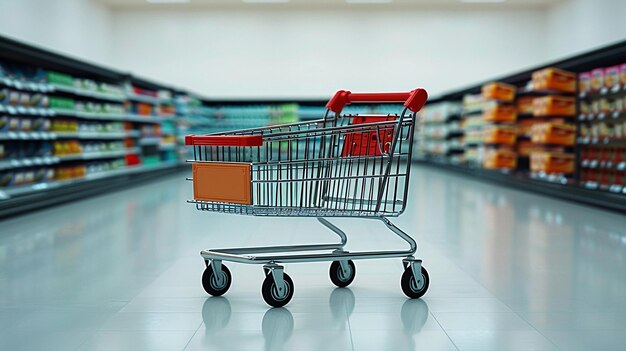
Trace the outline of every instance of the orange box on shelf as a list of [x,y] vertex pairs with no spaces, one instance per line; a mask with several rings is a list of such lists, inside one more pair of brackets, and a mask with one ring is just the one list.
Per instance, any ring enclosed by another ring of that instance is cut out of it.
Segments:
[[497,104],[483,111],[483,120],[489,122],[515,122],[517,117],[517,113],[516,108],[512,105],[503,105]]
[[533,100],[536,98],[532,96],[524,96],[518,98],[516,103],[517,111],[518,114],[532,114],[533,110]]
[[498,82],[492,82],[482,86],[482,97],[486,99],[493,99],[501,101],[513,101],[515,97],[516,87],[512,85],[504,83]]
[[575,73],[552,67],[532,72],[532,80],[533,90],[553,90],[570,93],[576,92],[576,75]]
[[531,139],[533,143],[550,144],[570,146],[574,144],[576,135],[575,126],[569,124],[555,123],[540,123],[532,126],[531,131]]
[[483,142],[489,144],[500,144],[511,145],[515,144],[517,137],[517,128],[514,126],[488,126],[483,131]]
[[517,154],[513,151],[506,149],[497,149],[495,150],[487,150],[484,157],[483,162],[483,167],[489,169],[515,169],[517,166]]
[[563,174],[568,174],[573,173],[575,164],[574,160],[575,158],[573,154],[568,153],[546,152],[532,152],[530,155],[530,169],[534,172],[539,172]]
[[530,137],[531,133],[532,126],[537,124],[544,123],[542,120],[538,119],[525,119],[517,122],[518,130],[518,136],[521,136]]
[[533,99],[533,116],[562,116],[573,117],[576,113],[576,100],[574,97],[570,97],[553,95]]

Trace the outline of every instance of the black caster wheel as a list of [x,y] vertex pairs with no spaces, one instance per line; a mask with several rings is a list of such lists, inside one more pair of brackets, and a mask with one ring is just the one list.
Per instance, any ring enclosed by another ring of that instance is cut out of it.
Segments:
[[417,284],[413,274],[410,264],[405,270],[402,276],[401,281],[401,286],[402,290],[407,297],[412,298],[419,298],[423,296],[426,292],[429,286],[429,276],[427,271],[422,265],[421,269],[422,279],[422,284]]
[[213,296],[220,296],[227,292],[230,287],[232,280],[231,274],[228,268],[223,264],[221,266],[222,276],[220,280],[217,279],[210,264],[209,264],[204,271],[202,278],[202,284],[205,291],[209,294]]
[[330,278],[333,283],[338,287],[345,287],[351,284],[354,279],[356,274],[356,270],[354,262],[351,260],[347,260],[348,266],[349,268],[347,274],[344,274],[339,261],[333,261],[330,266],[329,273]]
[[289,275],[283,272],[283,278],[285,285],[286,293],[281,297],[280,295],[273,278],[272,273],[269,273],[263,282],[262,287],[262,295],[265,302],[269,305],[273,307],[283,307],[292,299],[294,291],[294,285],[292,280]]

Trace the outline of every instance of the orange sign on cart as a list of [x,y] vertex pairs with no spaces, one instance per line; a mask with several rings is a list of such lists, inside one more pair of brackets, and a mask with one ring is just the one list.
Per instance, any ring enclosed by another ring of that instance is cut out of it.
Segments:
[[228,163],[212,162],[210,163],[193,163],[193,177],[194,199],[202,201],[221,202],[244,204],[248,205],[252,204],[251,191],[251,165],[248,163]]

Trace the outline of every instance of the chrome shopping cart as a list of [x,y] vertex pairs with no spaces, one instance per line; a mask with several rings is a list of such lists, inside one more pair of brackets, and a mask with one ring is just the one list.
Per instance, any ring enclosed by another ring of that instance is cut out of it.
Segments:
[[[316,217],[319,222],[340,237],[339,243],[302,245],[213,249],[200,251],[207,267],[202,275],[202,284],[206,292],[214,296],[222,295],[229,289],[232,279],[231,272],[221,261],[262,264],[266,277],[262,285],[262,296],[269,305],[276,307],[285,306],[294,294],[294,282],[284,271],[283,263],[330,261],[330,280],[339,287],[346,287],[354,280],[356,269],[353,260],[364,259],[403,257],[404,271],[401,280],[402,291],[410,298],[418,298],[424,295],[429,285],[429,277],[420,260],[413,256],[417,250],[416,242],[387,218],[401,215],[406,207],[409,181],[411,156],[416,115],[428,98],[424,88],[405,93],[352,93],[348,91],[338,91],[326,106],[327,110],[323,119],[313,121],[205,135],[186,135],[186,145],[193,146],[192,174],[194,199],[189,201],[199,210],[244,215],[286,217]],[[343,217],[377,219],[410,245],[407,250],[351,252],[344,250],[347,240],[346,233],[326,219],[330,217]],[[383,103],[403,103],[404,107],[399,114],[377,115],[341,115],[344,106],[354,103]]]

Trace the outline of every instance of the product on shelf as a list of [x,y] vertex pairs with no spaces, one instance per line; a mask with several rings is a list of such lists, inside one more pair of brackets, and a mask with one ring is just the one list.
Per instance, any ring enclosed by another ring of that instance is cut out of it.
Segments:
[[518,156],[516,152],[508,149],[492,149],[487,151],[486,149],[483,162],[483,167],[487,169],[515,169],[517,166],[517,160]]
[[512,85],[500,82],[492,82],[482,86],[482,96],[484,99],[502,101],[506,102],[510,102],[514,100],[516,91],[516,87]]
[[533,90],[552,90],[569,93],[573,93],[576,92],[576,77],[575,73],[552,67],[533,72],[531,77]]
[[75,99],[52,96],[53,97],[49,97],[49,107],[54,109],[73,110],[74,110],[75,106],[75,101],[73,100]]
[[486,108],[483,112],[483,120],[487,122],[515,122],[517,117],[516,106],[512,105],[493,104],[493,105]]
[[486,127],[483,131],[482,140],[484,144],[503,145],[514,145],[516,142],[518,132],[516,127],[512,125],[494,125]]
[[576,99],[573,97],[553,95],[548,95],[550,96],[538,97],[533,100],[533,116],[560,116],[573,117],[576,113]]
[[534,152],[530,154],[530,169],[534,172],[541,172],[551,174],[569,174],[573,173],[575,168],[574,161],[574,155],[569,153],[547,152]]
[[561,123],[546,122],[533,125],[531,129],[531,138],[532,142],[542,144],[549,144],[569,146],[574,146],[576,134],[576,129],[574,125]]
[[48,71],[47,74],[47,82],[51,84],[54,84],[64,86],[73,87],[74,83],[74,78],[70,75],[52,71]]
[[531,96],[523,96],[518,98],[516,102],[517,112],[518,115],[532,115],[534,108],[533,102],[535,97]]
[[65,140],[61,141],[53,141],[53,152],[55,156],[63,156],[80,154],[82,153],[82,149],[81,145],[78,140]]

